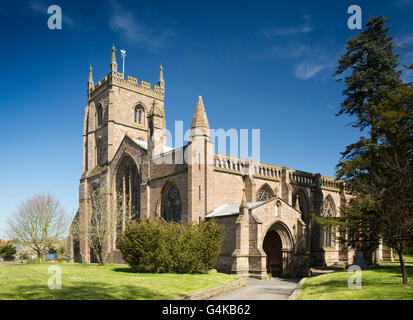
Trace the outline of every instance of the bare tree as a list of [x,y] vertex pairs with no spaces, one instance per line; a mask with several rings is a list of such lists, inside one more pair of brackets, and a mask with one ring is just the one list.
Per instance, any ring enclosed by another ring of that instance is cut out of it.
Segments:
[[47,249],[52,247],[56,244],[58,240],[63,238],[67,233],[69,225],[69,218],[65,211],[57,200],[51,194],[39,194],[19,204],[17,210],[7,221],[8,229],[6,232],[7,236],[12,239],[18,239],[23,245],[32,249],[37,254],[40,264],[42,261],[42,256],[46,253]]
[[111,249],[111,240],[116,232],[118,234],[124,230],[126,224],[135,216],[134,211],[127,198],[120,195],[116,196],[117,201],[112,204],[111,194],[107,192],[105,187],[97,187],[91,191],[90,200],[90,214],[85,215],[91,219],[85,222],[77,215],[72,223],[71,232],[73,239],[87,244],[93,252],[99,265],[104,265],[108,259]]

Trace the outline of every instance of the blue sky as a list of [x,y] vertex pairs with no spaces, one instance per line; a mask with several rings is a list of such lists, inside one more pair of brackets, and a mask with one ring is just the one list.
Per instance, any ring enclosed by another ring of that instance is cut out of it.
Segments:
[[[184,121],[184,128],[189,128],[198,96],[202,94],[211,128],[261,129],[261,161],[332,176],[341,152],[361,134],[347,125],[351,119],[334,116],[342,99],[342,85],[331,77],[340,54],[344,52],[346,39],[358,32],[347,28],[348,6],[358,4],[362,9],[364,26],[368,17],[383,14],[387,16],[397,43],[404,43],[403,63],[413,62],[413,0],[385,1],[138,1],[15,1],[3,0],[0,8],[1,60],[3,75],[0,79],[0,230],[5,229],[5,220],[15,209],[19,201],[24,200],[36,193],[52,192],[68,212],[74,213],[78,204],[78,185],[82,169],[82,124],[86,102],[86,85],[89,65],[93,66],[95,83],[109,72],[111,45],[127,50],[125,74],[156,84],[159,65],[163,65],[165,70],[167,127],[173,132],[175,119]],[[63,30],[49,30],[47,26],[47,7],[53,4],[61,5],[63,15]]]

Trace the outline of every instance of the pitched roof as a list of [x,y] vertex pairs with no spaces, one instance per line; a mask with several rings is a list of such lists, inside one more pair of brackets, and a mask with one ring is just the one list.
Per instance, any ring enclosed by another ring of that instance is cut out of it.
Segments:
[[[209,218],[213,217],[226,216],[237,215],[239,214],[240,204],[225,204],[216,208],[210,213],[205,217]],[[247,202],[247,207],[250,209],[262,203],[263,202]]]
[[[146,150],[147,150],[148,146],[148,145],[147,141],[145,141],[137,139],[132,139],[133,143],[134,142],[141,147]],[[167,146],[163,146],[163,152],[167,152],[173,150],[173,148]]]
[[[238,215],[239,213],[240,208],[240,204],[225,204],[216,208],[210,213],[206,216],[207,218],[216,217],[229,216],[234,215]],[[281,198],[277,197],[275,197],[268,200],[262,201],[251,202],[247,202],[247,206],[249,210],[250,209],[254,210],[259,207],[273,201],[280,201],[290,207],[297,212],[300,213],[297,209],[290,205],[285,201]]]

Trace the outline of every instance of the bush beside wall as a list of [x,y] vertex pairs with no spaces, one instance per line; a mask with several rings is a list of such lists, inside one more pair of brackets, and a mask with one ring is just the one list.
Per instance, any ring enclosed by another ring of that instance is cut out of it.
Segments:
[[177,223],[168,223],[163,220],[147,220],[138,222],[134,221],[128,224],[118,243],[118,247],[122,253],[124,260],[137,272],[160,273],[203,273],[213,268],[218,258],[223,238],[223,232],[222,227],[217,225],[213,220],[205,221],[198,224],[188,225],[184,225]]

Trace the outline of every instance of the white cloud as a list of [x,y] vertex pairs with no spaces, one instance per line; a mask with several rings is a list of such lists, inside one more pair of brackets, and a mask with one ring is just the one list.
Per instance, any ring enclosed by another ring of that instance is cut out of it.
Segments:
[[316,75],[321,71],[328,67],[328,65],[324,64],[316,64],[312,63],[302,62],[295,67],[294,72],[295,76],[300,79],[303,80],[307,80],[312,78]]
[[274,59],[281,60],[294,58],[298,58],[304,56],[311,51],[311,47],[306,45],[295,42],[286,42],[284,43],[278,43],[270,46],[267,50],[263,50],[258,53],[255,57],[255,59],[262,60],[270,60]]
[[260,32],[261,35],[267,38],[274,38],[280,36],[308,33],[312,31],[313,29],[310,24],[310,17],[306,15],[304,17],[305,23],[301,25],[286,27],[273,27],[265,29]]
[[114,2],[113,7],[112,14],[110,18],[109,25],[111,29],[129,42],[144,45],[149,51],[158,52],[164,47],[165,47],[169,39],[176,36],[176,34],[172,29],[167,27],[159,30],[155,30],[150,26],[145,24],[140,20],[131,12],[124,10],[118,3]]

